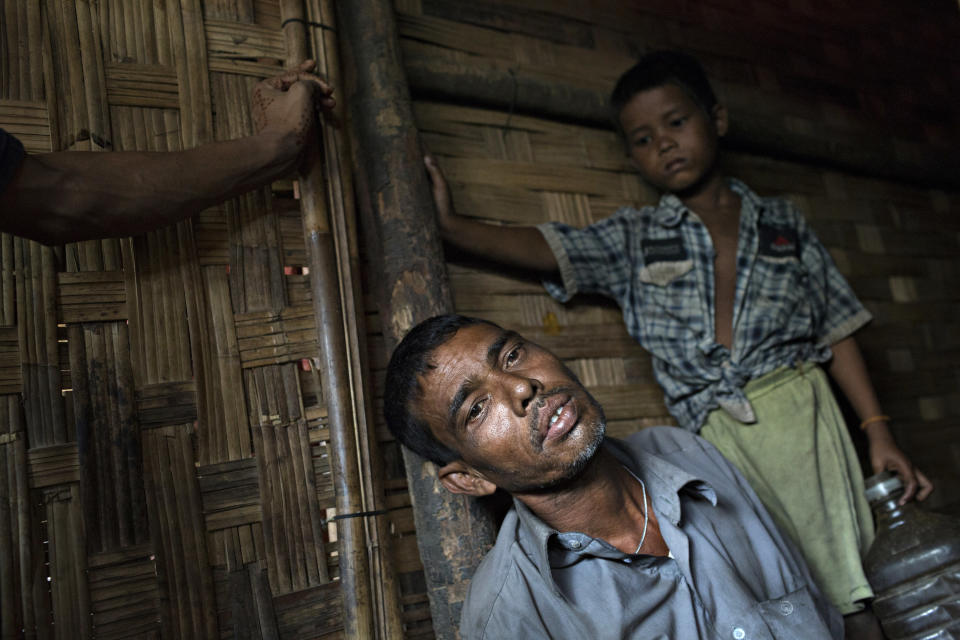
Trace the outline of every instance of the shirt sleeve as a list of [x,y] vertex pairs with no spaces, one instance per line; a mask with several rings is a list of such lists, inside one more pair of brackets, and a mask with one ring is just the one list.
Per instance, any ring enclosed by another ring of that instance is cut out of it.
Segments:
[[814,314],[817,346],[828,347],[851,335],[870,321],[872,316],[859,300],[846,280],[837,268],[832,258],[801,214],[797,211],[798,223],[798,232],[801,248],[801,259],[808,274],[812,298],[816,302]]
[[25,156],[24,147],[20,141],[0,128],[0,194],[4,191],[19,167]]
[[549,222],[537,226],[556,258],[561,280],[547,279],[543,283],[549,294],[559,301],[566,302],[579,293],[601,293],[617,299],[621,298],[630,285],[634,258],[631,249],[637,231],[634,217],[638,215],[637,211],[624,207],[608,218],[581,229],[557,222]]

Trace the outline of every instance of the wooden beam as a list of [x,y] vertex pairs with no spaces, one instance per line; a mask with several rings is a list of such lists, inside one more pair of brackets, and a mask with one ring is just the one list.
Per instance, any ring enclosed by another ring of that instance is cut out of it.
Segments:
[[[387,348],[391,350],[412,326],[429,317],[452,310],[439,233],[434,222],[432,199],[424,170],[405,73],[402,66],[392,3],[385,0],[359,0],[338,5],[351,128],[355,144],[356,184],[369,254],[376,261],[373,273],[379,274],[376,296]],[[424,565],[435,635],[442,639],[458,637],[459,614],[470,576],[495,537],[491,519],[472,501],[449,493],[439,486],[434,466],[404,449],[407,478],[414,509],[420,555]]]

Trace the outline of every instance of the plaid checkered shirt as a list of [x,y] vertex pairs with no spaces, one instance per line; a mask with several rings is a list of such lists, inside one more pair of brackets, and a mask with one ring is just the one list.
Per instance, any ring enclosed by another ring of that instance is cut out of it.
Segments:
[[657,207],[622,208],[608,218],[581,229],[553,221],[538,226],[557,259],[561,281],[544,281],[549,294],[564,303],[580,292],[604,293],[621,306],[628,331],[653,357],[654,374],[665,392],[667,407],[683,427],[697,432],[711,410],[720,407],[745,424],[757,420],[742,389],[746,382],[778,368],[808,361],[823,363],[831,358],[830,346],[853,333],[871,319],[797,208],[784,199],[759,197],[741,182],[732,179],[729,184],[742,198],[737,261],[732,350],[715,341],[714,280],[714,248],[706,226],[672,194],[663,195]]

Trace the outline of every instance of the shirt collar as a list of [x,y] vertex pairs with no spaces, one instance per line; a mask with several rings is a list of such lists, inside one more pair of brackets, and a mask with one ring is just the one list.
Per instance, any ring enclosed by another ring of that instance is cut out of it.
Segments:
[[[673,227],[681,222],[685,213],[689,211],[677,196],[672,193],[663,193],[654,214],[654,220],[664,227]],[[762,202],[758,195],[742,182],[733,178],[727,178],[728,184],[742,198],[742,212],[751,218],[749,222],[754,223],[762,210]]]
[[[615,457],[645,483],[648,492],[660,518],[667,518],[675,525],[679,524],[681,515],[680,492],[704,499],[716,507],[717,497],[715,490],[705,481],[658,456],[634,447],[629,447],[619,440],[608,438],[604,441]],[[550,539],[559,532],[545,523],[520,501],[514,498],[514,507],[518,515],[520,543],[537,567],[545,583],[560,595],[552,576],[548,550]]]

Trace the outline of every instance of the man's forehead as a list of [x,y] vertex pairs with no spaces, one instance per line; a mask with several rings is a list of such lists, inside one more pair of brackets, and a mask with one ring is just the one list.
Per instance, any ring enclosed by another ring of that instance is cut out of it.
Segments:
[[461,328],[451,337],[433,350],[427,358],[428,366],[422,377],[431,378],[437,383],[439,377],[468,375],[466,370],[487,364],[492,350],[499,350],[508,335],[512,333],[494,325],[478,324]]
[[500,352],[506,343],[518,336],[515,332],[506,330],[494,325],[484,323],[461,328],[449,339],[434,349],[427,359],[428,368],[419,376],[421,408],[431,408],[436,411],[444,407],[448,408],[460,398],[470,386],[472,381],[483,374],[485,370],[495,366]]

